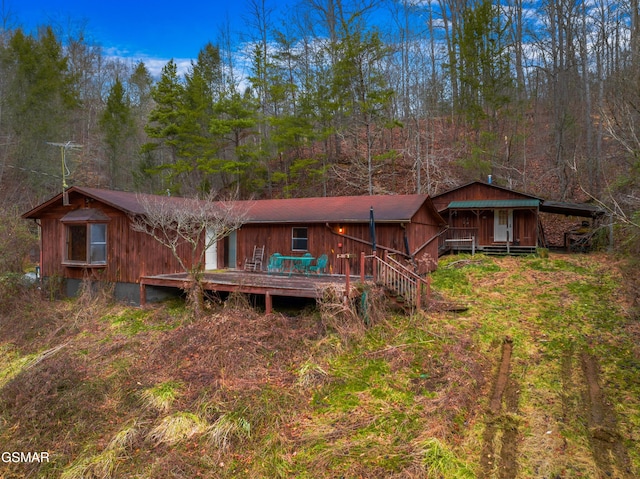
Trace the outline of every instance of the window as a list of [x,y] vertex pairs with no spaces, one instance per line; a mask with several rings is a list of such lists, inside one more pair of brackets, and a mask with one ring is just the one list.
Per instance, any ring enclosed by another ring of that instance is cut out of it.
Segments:
[[103,223],[88,223],[83,224],[68,224],[66,227],[66,247],[65,262],[68,263],[88,265],[102,265],[106,264],[107,254],[107,225]]
[[506,210],[498,210],[498,224],[502,226],[506,226],[508,223],[508,211]]
[[307,228],[298,228],[294,227],[292,230],[292,251],[308,251],[308,235]]
[[81,208],[67,213],[61,220],[65,227],[65,245],[63,253],[63,263],[70,265],[105,265],[107,261],[107,222],[111,220],[106,214],[99,210],[90,208]]

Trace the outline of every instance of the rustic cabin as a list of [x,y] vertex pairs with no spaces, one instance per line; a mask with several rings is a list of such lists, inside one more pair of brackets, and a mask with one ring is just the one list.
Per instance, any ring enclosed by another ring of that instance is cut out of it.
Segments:
[[[423,273],[437,268],[438,236],[447,225],[426,195],[335,197],[245,201],[233,202],[241,210],[246,211],[246,220],[242,226],[206,251],[206,270],[211,273],[231,270],[236,274],[208,283],[211,290],[240,291],[269,295],[295,296],[318,295],[317,286],[301,279],[296,283],[291,280],[294,265],[299,276],[330,278],[362,270],[362,258],[377,255],[393,255]],[[104,281],[115,284],[117,298],[135,303],[160,299],[168,289],[183,286],[184,272],[171,252],[148,235],[131,229],[131,216],[145,214],[140,194],[91,188],[73,187],[22,215],[39,224],[41,237],[41,275],[65,279],[67,295],[74,296],[85,279]],[[269,273],[281,273],[289,281],[279,291],[276,287],[276,276]],[[180,203],[188,200],[163,197],[165,201]],[[247,279],[249,274],[259,278],[253,284]],[[190,256],[185,248],[184,257]]]
[[534,252],[538,244],[539,236],[538,213],[541,199],[534,196],[514,191],[494,185],[480,182],[472,182],[433,197],[434,205],[449,224],[447,234],[441,237],[439,248],[441,254],[451,251],[521,252]]
[[[535,252],[538,246],[549,247],[540,213],[548,213],[554,215],[573,216],[592,219],[587,228],[590,234],[595,228],[595,220],[601,217],[604,213],[601,209],[589,204],[577,204],[545,200],[529,194],[519,192],[495,185],[476,181],[453,189],[433,197],[433,204],[449,225],[448,231],[439,238],[439,255],[454,251],[460,251],[505,254],[527,254]],[[555,247],[570,249],[569,242],[573,237],[570,231],[565,234],[565,245],[554,244]]]

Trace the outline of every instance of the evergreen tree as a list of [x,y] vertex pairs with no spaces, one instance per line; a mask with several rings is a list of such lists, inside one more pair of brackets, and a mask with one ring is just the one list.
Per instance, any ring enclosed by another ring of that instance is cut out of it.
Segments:
[[221,187],[225,189],[233,189],[238,197],[245,193],[252,193],[255,187],[251,185],[260,175],[260,170],[256,165],[257,149],[247,142],[248,138],[255,134],[257,104],[248,89],[244,94],[236,91],[230,92],[213,105],[214,115],[209,124],[209,131],[212,135],[215,148],[215,156],[204,158],[199,162],[199,168],[206,173],[217,176],[222,183]]
[[122,83],[118,77],[112,86],[108,95],[105,108],[100,116],[99,123],[104,135],[105,151],[106,157],[109,167],[109,187],[115,189],[126,189],[131,186],[131,173],[125,169],[129,152],[127,146],[134,134],[134,123],[130,103]]
[[154,141],[142,145],[142,152],[145,156],[146,172],[161,175],[162,181],[159,186],[176,192],[180,192],[180,183],[177,177],[183,172],[191,171],[188,165],[180,159],[180,133],[183,122],[183,105],[184,87],[179,81],[176,62],[172,59],[163,67],[160,80],[152,89],[151,93],[155,106],[149,115],[145,130],[148,136]]
[[69,74],[68,64],[61,45],[51,28],[40,29],[38,38],[24,34],[22,30],[16,30],[7,45],[3,59],[2,70],[8,74],[4,102],[6,106],[2,119],[10,126],[11,135],[14,139],[11,151],[7,155],[19,169],[14,170],[23,176],[26,171],[33,172],[26,177],[26,185],[44,192],[61,191],[60,169],[59,150],[49,146],[46,142],[60,142],[74,140],[70,117],[72,110],[79,106],[78,96],[73,76]]

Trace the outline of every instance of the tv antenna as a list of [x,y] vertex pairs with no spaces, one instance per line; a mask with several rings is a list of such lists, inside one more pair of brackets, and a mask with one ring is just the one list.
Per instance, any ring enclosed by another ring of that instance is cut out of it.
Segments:
[[61,161],[62,183],[63,203],[64,207],[69,205],[69,201],[68,196],[66,192],[68,186],[66,182],[66,177],[70,175],[70,172],[66,164],[66,151],[70,149],[78,149],[82,148],[82,145],[68,141],[64,143],[51,142],[47,142],[47,144],[53,146],[60,147],[61,153]]

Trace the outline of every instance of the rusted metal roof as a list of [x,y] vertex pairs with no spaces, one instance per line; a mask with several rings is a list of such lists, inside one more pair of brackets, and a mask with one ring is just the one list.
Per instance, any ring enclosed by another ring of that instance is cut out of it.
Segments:
[[[375,195],[373,196],[356,196],[278,199],[235,201],[240,210],[246,209],[248,216],[247,223],[320,223],[329,222],[360,223],[369,222],[371,207],[374,211],[374,215],[376,223],[407,223],[425,203],[438,222],[445,224],[433,206],[428,196],[424,195]],[[79,193],[95,199],[129,214],[144,214],[142,198],[155,196],[135,193],[83,187],[73,187],[68,190],[68,194]],[[49,206],[62,201],[62,193],[24,214],[23,218],[38,218],[41,212]],[[195,201],[191,199],[177,197],[162,197],[177,204]]]
[[329,222],[362,223],[369,222],[370,216],[370,209],[373,208],[376,222],[408,222],[429,198],[423,195],[403,195],[381,196],[354,196],[261,200],[247,203],[248,209],[249,223],[318,223]]
[[63,217],[61,219],[62,222],[101,222],[108,221],[111,219],[101,211],[97,209],[91,208],[81,208],[72,211],[68,213]]

